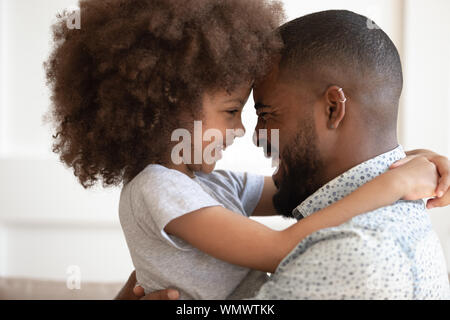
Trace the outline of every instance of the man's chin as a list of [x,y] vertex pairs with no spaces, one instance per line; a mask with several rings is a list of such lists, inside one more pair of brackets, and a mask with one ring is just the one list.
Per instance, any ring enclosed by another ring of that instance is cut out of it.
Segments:
[[292,203],[288,197],[288,194],[285,193],[284,190],[279,189],[277,193],[273,196],[273,204],[278,214],[279,214],[285,217],[292,218],[293,218],[292,212],[293,210],[298,204],[292,205]]
[[311,183],[308,183],[307,180],[303,180],[298,177],[297,178],[290,176],[289,177],[285,175],[277,179],[278,186],[277,187],[277,191],[273,197],[273,203],[275,208],[279,214],[286,217],[293,218],[292,211],[312,194],[314,193],[317,188]]

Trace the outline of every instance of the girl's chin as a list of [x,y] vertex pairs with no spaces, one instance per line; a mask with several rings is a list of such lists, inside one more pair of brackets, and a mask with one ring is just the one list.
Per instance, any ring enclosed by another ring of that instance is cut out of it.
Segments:
[[215,161],[213,164],[202,164],[201,170],[202,172],[207,174],[211,173],[214,170],[216,163]]
[[212,164],[208,164],[204,162],[201,164],[191,165],[187,165],[188,168],[193,172],[201,172],[207,174],[211,173],[215,168],[216,164],[216,162],[215,160]]

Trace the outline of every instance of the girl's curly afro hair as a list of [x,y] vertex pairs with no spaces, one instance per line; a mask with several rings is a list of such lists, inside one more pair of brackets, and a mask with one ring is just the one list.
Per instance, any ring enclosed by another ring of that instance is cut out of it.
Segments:
[[73,13],[65,11],[57,15],[58,19],[53,26],[54,47],[44,66],[51,91],[52,107],[44,116],[44,121],[52,124],[56,129],[52,149],[68,167],[73,167],[74,174],[84,188],[92,187],[101,177],[105,187],[129,182],[150,163],[163,163],[167,157],[171,131],[180,125],[179,115],[184,112],[192,117],[201,113],[201,97],[206,91],[220,88],[229,91],[249,80],[262,75],[270,64],[270,59],[281,48],[281,41],[275,31],[285,17],[280,2],[262,0],[79,0],[80,29],[69,28],[67,20]]

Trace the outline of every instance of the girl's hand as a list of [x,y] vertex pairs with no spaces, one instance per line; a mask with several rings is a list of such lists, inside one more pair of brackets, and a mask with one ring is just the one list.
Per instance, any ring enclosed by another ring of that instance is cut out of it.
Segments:
[[392,172],[397,174],[403,186],[403,193],[402,200],[417,200],[436,196],[436,190],[439,178],[437,169],[435,165],[425,157],[421,156],[417,156],[396,168],[392,169]]
[[391,165],[391,169],[399,167],[410,161],[415,158],[421,156],[425,157],[436,165],[439,176],[439,180],[438,185],[436,189],[436,198],[430,199],[427,202],[427,208],[430,209],[436,207],[444,207],[450,205],[450,160],[446,157],[433,152],[432,151],[420,149],[407,152],[406,151],[407,157],[398,161]]

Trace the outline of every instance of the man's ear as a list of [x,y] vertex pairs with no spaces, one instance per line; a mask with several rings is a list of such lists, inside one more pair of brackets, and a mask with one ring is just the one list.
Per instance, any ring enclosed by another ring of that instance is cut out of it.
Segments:
[[337,129],[340,124],[345,116],[346,108],[346,101],[347,99],[345,95],[344,91],[340,86],[332,85],[327,89],[325,93],[326,109],[327,119],[328,117],[327,126],[330,129]]

